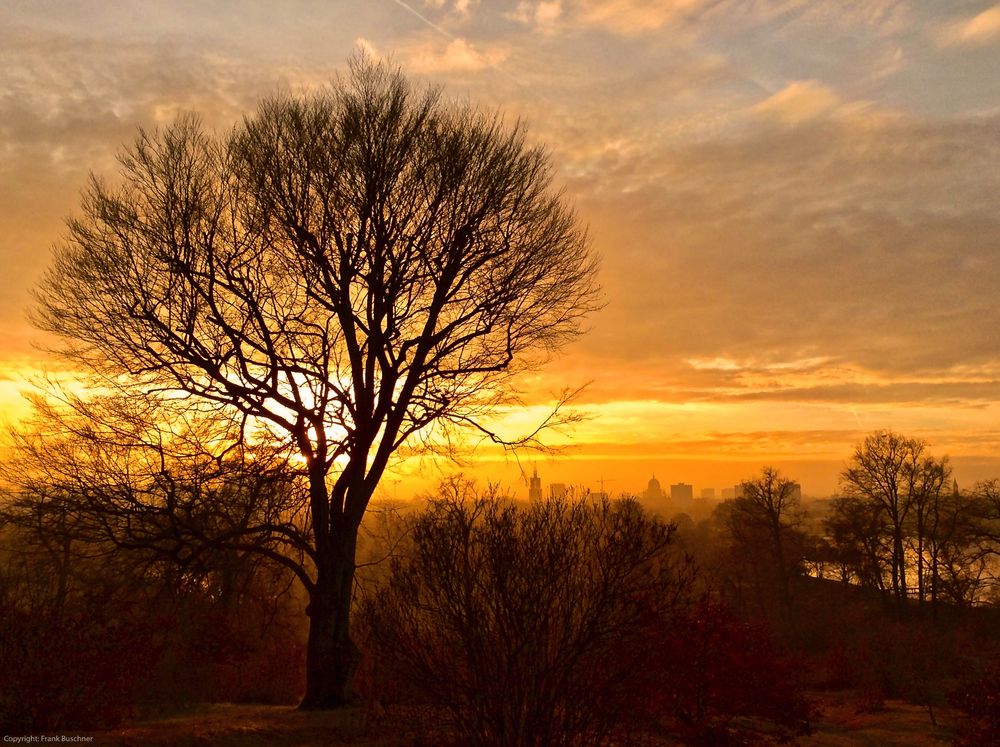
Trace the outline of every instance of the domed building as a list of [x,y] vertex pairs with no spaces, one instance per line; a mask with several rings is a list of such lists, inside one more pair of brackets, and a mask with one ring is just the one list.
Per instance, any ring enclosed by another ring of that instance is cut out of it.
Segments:
[[669,501],[669,497],[665,492],[661,484],[654,474],[648,482],[647,487],[643,492],[640,500],[647,510],[666,516],[670,510]]
[[643,494],[643,499],[650,503],[659,502],[666,497],[661,485],[654,474],[649,481],[647,487]]

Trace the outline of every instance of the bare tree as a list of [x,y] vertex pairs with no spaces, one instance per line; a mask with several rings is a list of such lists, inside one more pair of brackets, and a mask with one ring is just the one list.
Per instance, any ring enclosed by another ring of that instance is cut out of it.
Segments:
[[[937,601],[939,545],[935,540],[935,530],[939,528],[942,510],[942,499],[951,470],[948,458],[938,460],[932,457],[927,457],[912,464],[907,475],[907,489],[912,498],[912,551],[916,558],[917,568],[916,576],[918,600],[923,603],[929,591],[933,603]],[[931,589],[927,589],[928,560],[931,579]]]
[[190,115],[162,131],[140,132],[134,145],[121,155],[121,183],[114,187],[94,176],[82,199],[82,216],[69,222],[69,233],[37,291],[35,322],[67,341],[61,353],[101,378],[143,392],[162,392],[196,410],[224,409],[242,420],[241,438],[261,426],[299,452],[308,481],[311,574],[302,580],[310,597],[306,708],[326,708],[345,703],[356,658],[348,627],[359,524],[390,459],[405,445],[447,445],[455,428],[468,428],[503,443],[486,417],[516,400],[512,380],[578,335],[585,315],[597,307],[596,263],[574,213],[551,187],[551,169],[542,147],[528,146],[522,126],[506,127],[499,116],[445,104],[438,90],[417,91],[396,71],[360,58],[352,63],[350,76],[321,94],[268,98],[228,136],[212,136]]
[[205,449],[233,425],[200,417],[187,428],[149,397],[68,399],[61,408],[40,400],[34,418],[12,436],[13,448],[0,466],[0,578],[16,585],[7,596],[0,590],[5,645],[20,655],[4,657],[5,672],[19,684],[6,693],[0,718],[31,718],[35,728],[112,725],[127,714],[139,696],[160,699],[259,697],[285,699],[301,695],[300,636],[301,595],[292,594],[296,573],[307,573],[304,491],[280,454],[270,454],[267,445],[236,444],[221,456]]
[[933,504],[929,522],[927,543],[930,565],[930,598],[936,614],[939,599],[943,598],[958,606],[970,606],[984,601],[984,592],[988,585],[988,570],[995,547],[983,533],[983,489],[986,484],[980,482],[969,492],[960,492],[956,486],[950,491],[942,491]]
[[779,600],[784,604],[789,603],[791,578],[802,570],[802,536],[799,528],[803,520],[797,486],[793,480],[783,477],[774,467],[763,467],[759,477],[741,482],[742,496],[733,500],[730,511],[725,514],[728,533],[739,554],[745,557],[758,555],[764,548],[767,581],[777,589]]
[[127,397],[112,395],[83,398],[64,395],[61,404],[35,397],[33,418],[10,434],[8,458],[0,465],[0,480],[11,495],[0,507],[0,520],[27,533],[41,546],[57,545],[70,563],[89,553],[105,553],[109,545],[118,550],[128,550],[156,562],[168,561],[189,570],[220,553],[252,553],[292,572],[304,583],[310,581],[310,544],[307,513],[308,500],[287,461],[287,451],[268,443],[249,444],[239,438],[241,424],[221,413],[211,418],[201,415],[195,418],[152,395]]
[[974,593],[961,596],[957,604],[970,603],[982,598],[984,587],[993,586],[992,597],[995,605],[997,598],[996,558],[1000,555],[1000,479],[989,479],[975,484],[969,492],[955,493],[952,502],[958,508],[947,513],[950,521],[944,522],[947,531],[957,535],[956,539],[947,534],[945,549],[958,556],[958,562],[949,562],[951,557],[942,562],[942,582],[946,592],[952,598],[957,597],[951,587],[957,588],[961,592],[967,590]]
[[851,463],[841,476],[841,482],[847,496],[867,503],[883,515],[889,535],[891,589],[901,612],[908,594],[907,538],[912,534],[917,542],[914,551],[917,563],[918,595],[922,601],[924,594],[925,547],[936,507],[940,500],[942,489],[951,473],[947,458],[940,460],[925,456],[925,441],[905,437],[890,431],[878,431],[870,435],[856,447]]

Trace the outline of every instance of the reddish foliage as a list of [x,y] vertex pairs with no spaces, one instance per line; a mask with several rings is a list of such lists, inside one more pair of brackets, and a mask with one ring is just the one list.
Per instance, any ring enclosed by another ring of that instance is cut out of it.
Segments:
[[960,723],[956,744],[965,747],[1000,744],[1000,663],[996,663],[986,671],[968,678],[955,690],[949,695],[949,702],[966,714],[967,719]]
[[814,708],[802,694],[794,665],[775,645],[765,625],[740,621],[724,605],[703,598],[687,616],[669,629],[650,648],[650,715],[671,714],[679,730],[691,737],[717,744],[726,741],[727,726],[735,719],[765,719],[793,733],[807,733]]
[[7,599],[0,601],[0,727],[9,732],[113,727],[149,705],[173,707],[199,701],[294,703],[299,699],[304,675],[304,648],[296,626],[289,621],[295,611],[292,603],[274,604],[265,585],[258,594],[227,605],[197,589],[146,596],[120,590],[101,593],[93,589],[62,604],[18,605]]
[[133,713],[142,679],[156,655],[147,644],[150,631],[108,615],[99,616],[86,611],[63,614],[28,614],[8,609],[0,618],[0,669],[5,681],[0,690],[0,729],[7,731],[31,731],[65,728],[101,728],[115,725]]

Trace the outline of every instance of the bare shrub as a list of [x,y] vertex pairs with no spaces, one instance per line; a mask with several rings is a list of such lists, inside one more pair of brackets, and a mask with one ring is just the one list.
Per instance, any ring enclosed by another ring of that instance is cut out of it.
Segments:
[[647,677],[643,660],[650,634],[686,608],[692,580],[691,564],[672,546],[673,527],[649,516],[635,501],[588,500],[577,502],[555,499],[520,507],[491,488],[479,494],[469,482],[457,478],[443,485],[442,495],[413,521],[411,547],[394,562],[387,583],[360,602],[360,633],[369,654],[362,671],[362,688],[391,706],[417,708],[463,744],[494,745],[598,744],[638,726],[631,717],[642,710],[633,706],[644,696]]

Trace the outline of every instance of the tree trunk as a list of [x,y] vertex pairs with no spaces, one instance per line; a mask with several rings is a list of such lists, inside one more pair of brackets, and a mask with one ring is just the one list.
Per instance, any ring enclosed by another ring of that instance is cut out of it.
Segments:
[[924,535],[925,533],[923,515],[923,507],[917,512],[917,588],[919,605],[923,605],[925,598],[924,563]]
[[307,645],[306,670],[306,693],[299,707],[304,710],[320,710],[337,708],[350,702],[352,681],[359,657],[357,649],[350,636],[350,610],[355,567],[356,531],[348,530],[342,534],[342,539],[331,548],[332,556],[318,571],[317,580],[307,611],[310,621]]
[[936,621],[938,613],[938,582],[939,578],[938,551],[936,541],[933,547],[931,575],[931,596],[932,616]]
[[894,548],[893,553],[895,557],[894,565],[895,567],[894,575],[895,591],[897,599],[897,604],[900,616],[904,615],[908,595],[906,577],[906,568],[902,530],[901,526],[896,526],[894,534]]
[[790,591],[790,573],[786,563],[784,547],[782,540],[782,529],[779,518],[775,517],[771,525],[772,538],[775,554],[775,561],[777,566],[780,600],[786,612],[790,607],[791,596]]

